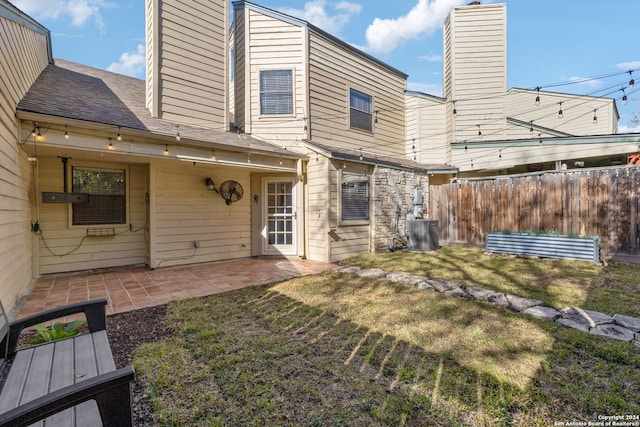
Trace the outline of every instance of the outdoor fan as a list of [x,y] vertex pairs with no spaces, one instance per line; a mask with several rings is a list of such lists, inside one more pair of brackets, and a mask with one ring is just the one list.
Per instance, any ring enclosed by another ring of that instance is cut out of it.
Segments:
[[224,198],[227,205],[231,205],[233,202],[237,202],[242,198],[243,194],[243,189],[240,183],[233,180],[229,180],[222,183],[219,189],[220,195]]

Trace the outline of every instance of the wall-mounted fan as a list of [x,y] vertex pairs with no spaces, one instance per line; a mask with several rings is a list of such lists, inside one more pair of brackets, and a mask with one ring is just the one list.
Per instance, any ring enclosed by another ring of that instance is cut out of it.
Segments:
[[224,198],[227,205],[231,205],[233,202],[237,202],[242,198],[243,194],[243,188],[239,182],[233,180],[229,180],[222,183],[219,189],[220,195]]

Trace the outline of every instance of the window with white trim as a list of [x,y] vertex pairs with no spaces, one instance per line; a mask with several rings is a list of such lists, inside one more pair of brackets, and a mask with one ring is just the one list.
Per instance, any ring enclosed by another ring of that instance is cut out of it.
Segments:
[[350,91],[350,128],[372,132],[373,128],[373,97],[364,93],[351,88]]
[[84,167],[72,167],[72,192],[89,194],[89,203],[72,204],[72,225],[126,224],[126,193],[125,170],[92,168]]
[[263,70],[259,72],[260,95],[260,115],[289,115],[293,114],[293,70]]
[[341,221],[364,221],[369,220],[369,189],[370,181],[369,177],[365,175],[342,172],[341,179]]

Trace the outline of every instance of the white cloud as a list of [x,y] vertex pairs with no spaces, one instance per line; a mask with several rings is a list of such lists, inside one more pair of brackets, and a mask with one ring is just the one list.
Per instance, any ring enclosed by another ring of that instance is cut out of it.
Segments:
[[121,55],[118,62],[111,63],[107,68],[107,70],[113,72],[139,78],[144,77],[146,60],[145,49],[145,45],[138,45],[135,52],[126,52]]
[[443,60],[442,55],[438,54],[431,54],[427,55],[418,56],[417,59],[420,62],[439,62]]
[[601,80],[585,77],[570,77],[569,80],[570,81],[574,83],[578,84],[592,88],[597,88],[602,87],[603,83]]
[[626,133],[640,133],[640,125],[633,126],[631,125],[620,125],[617,133],[619,134]]
[[640,68],[640,61],[630,61],[632,62],[627,62],[616,64],[617,67],[621,69],[626,70],[636,69]]
[[47,1],[37,0],[13,0],[15,6],[30,15],[39,20],[58,19],[62,16],[68,16],[71,20],[72,25],[77,26],[82,26],[91,21],[101,30],[105,27],[104,21],[100,12],[102,9],[118,7],[112,3],[109,3],[103,0],[51,0]]
[[442,85],[440,84],[425,83],[417,82],[407,82],[407,89],[411,91],[415,91],[424,93],[436,96],[442,96]]
[[390,52],[403,42],[432,34],[436,30],[440,28],[453,7],[467,3],[467,0],[419,0],[417,4],[405,15],[394,19],[385,19],[375,18],[372,24],[370,24],[366,31],[366,37],[368,44],[372,51],[385,53]]
[[278,9],[283,13],[294,16],[309,22],[318,27],[330,33],[336,34],[350,21],[351,17],[360,13],[362,9],[361,5],[345,1],[342,1],[333,7],[335,10],[335,14],[329,14],[326,0],[313,0],[305,3],[303,9],[289,8],[284,8]]

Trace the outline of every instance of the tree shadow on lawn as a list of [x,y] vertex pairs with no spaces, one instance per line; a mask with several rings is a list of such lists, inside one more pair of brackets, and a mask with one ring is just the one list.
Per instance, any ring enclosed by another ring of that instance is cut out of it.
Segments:
[[603,269],[599,265],[587,262],[549,259],[533,259],[495,254],[487,254],[479,248],[442,247],[437,251],[426,253],[400,252],[358,256],[344,261],[346,265],[356,265],[362,268],[380,268],[386,271],[398,270],[420,275],[433,279],[449,280],[467,286],[476,286],[522,297],[542,300],[548,305],[558,308],[581,305],[587,297],[587,291],[596,273]]
[[[402,286],[378,283],[367,288],[366,280],[349,286],[339,279],[344,275],[334,273],[289,281],[274,285],[253,287],[209,297],[176,302],[169,305],[167,325],[172,331],[172,337],[161,342],[142,345],[136,354],[135,364],[139,380],[148,387],[154,397],[157,420],[160,424],[199,425],[319,425],[507,425],[549,421],[550,414],[560,413],[577,418],[584,405],[576,404],[568,388],[566,395],[554,396],[559,386],[547,386],[554,381],[563,385],[566,370],[580,354],[578,349],[560,345],[563,354],[555,362],[557,327],[526,319],[518,328],[526,327],[534,340],[544,340],[539,346],[513,341],[499,332],[505,327],[501,316],[517,316],[471,302],[431,295],[434,309],[424,312],[424,307],[408,307],[403,316],[367,309],[371,304],[366,298],[394,300],[395,305],[407,304],[416,296]],[[390,326],[413,322],[427,330],[421,342],[415,342],[414,331]],[[514,366],[512,376],[526,368],[530,377],[523,384],[508,375],[509,365]],[[504,363],[504,370],[497,373],[486,367]],[[413,311],[427,319],[424,324],[417,323]],[[638,384],[632,384],[626,394],[640,391]],[[477,318],[481,311],[487,319],[481,323]],[[601,403],[603,410],[619,406]],[[624,353],[620,360],[637,360]],[[463,337],[454,336],[461,330],[469,331]],[[498,337],[497,342],[487,341],[491,334]],[[470,305],[472,309],[455,308],[462,305]],[[588,391],[589,383],[578,383]],[[409,293],[408,300],[397,298]],[[357,306],[349,312],[348,305]]]

